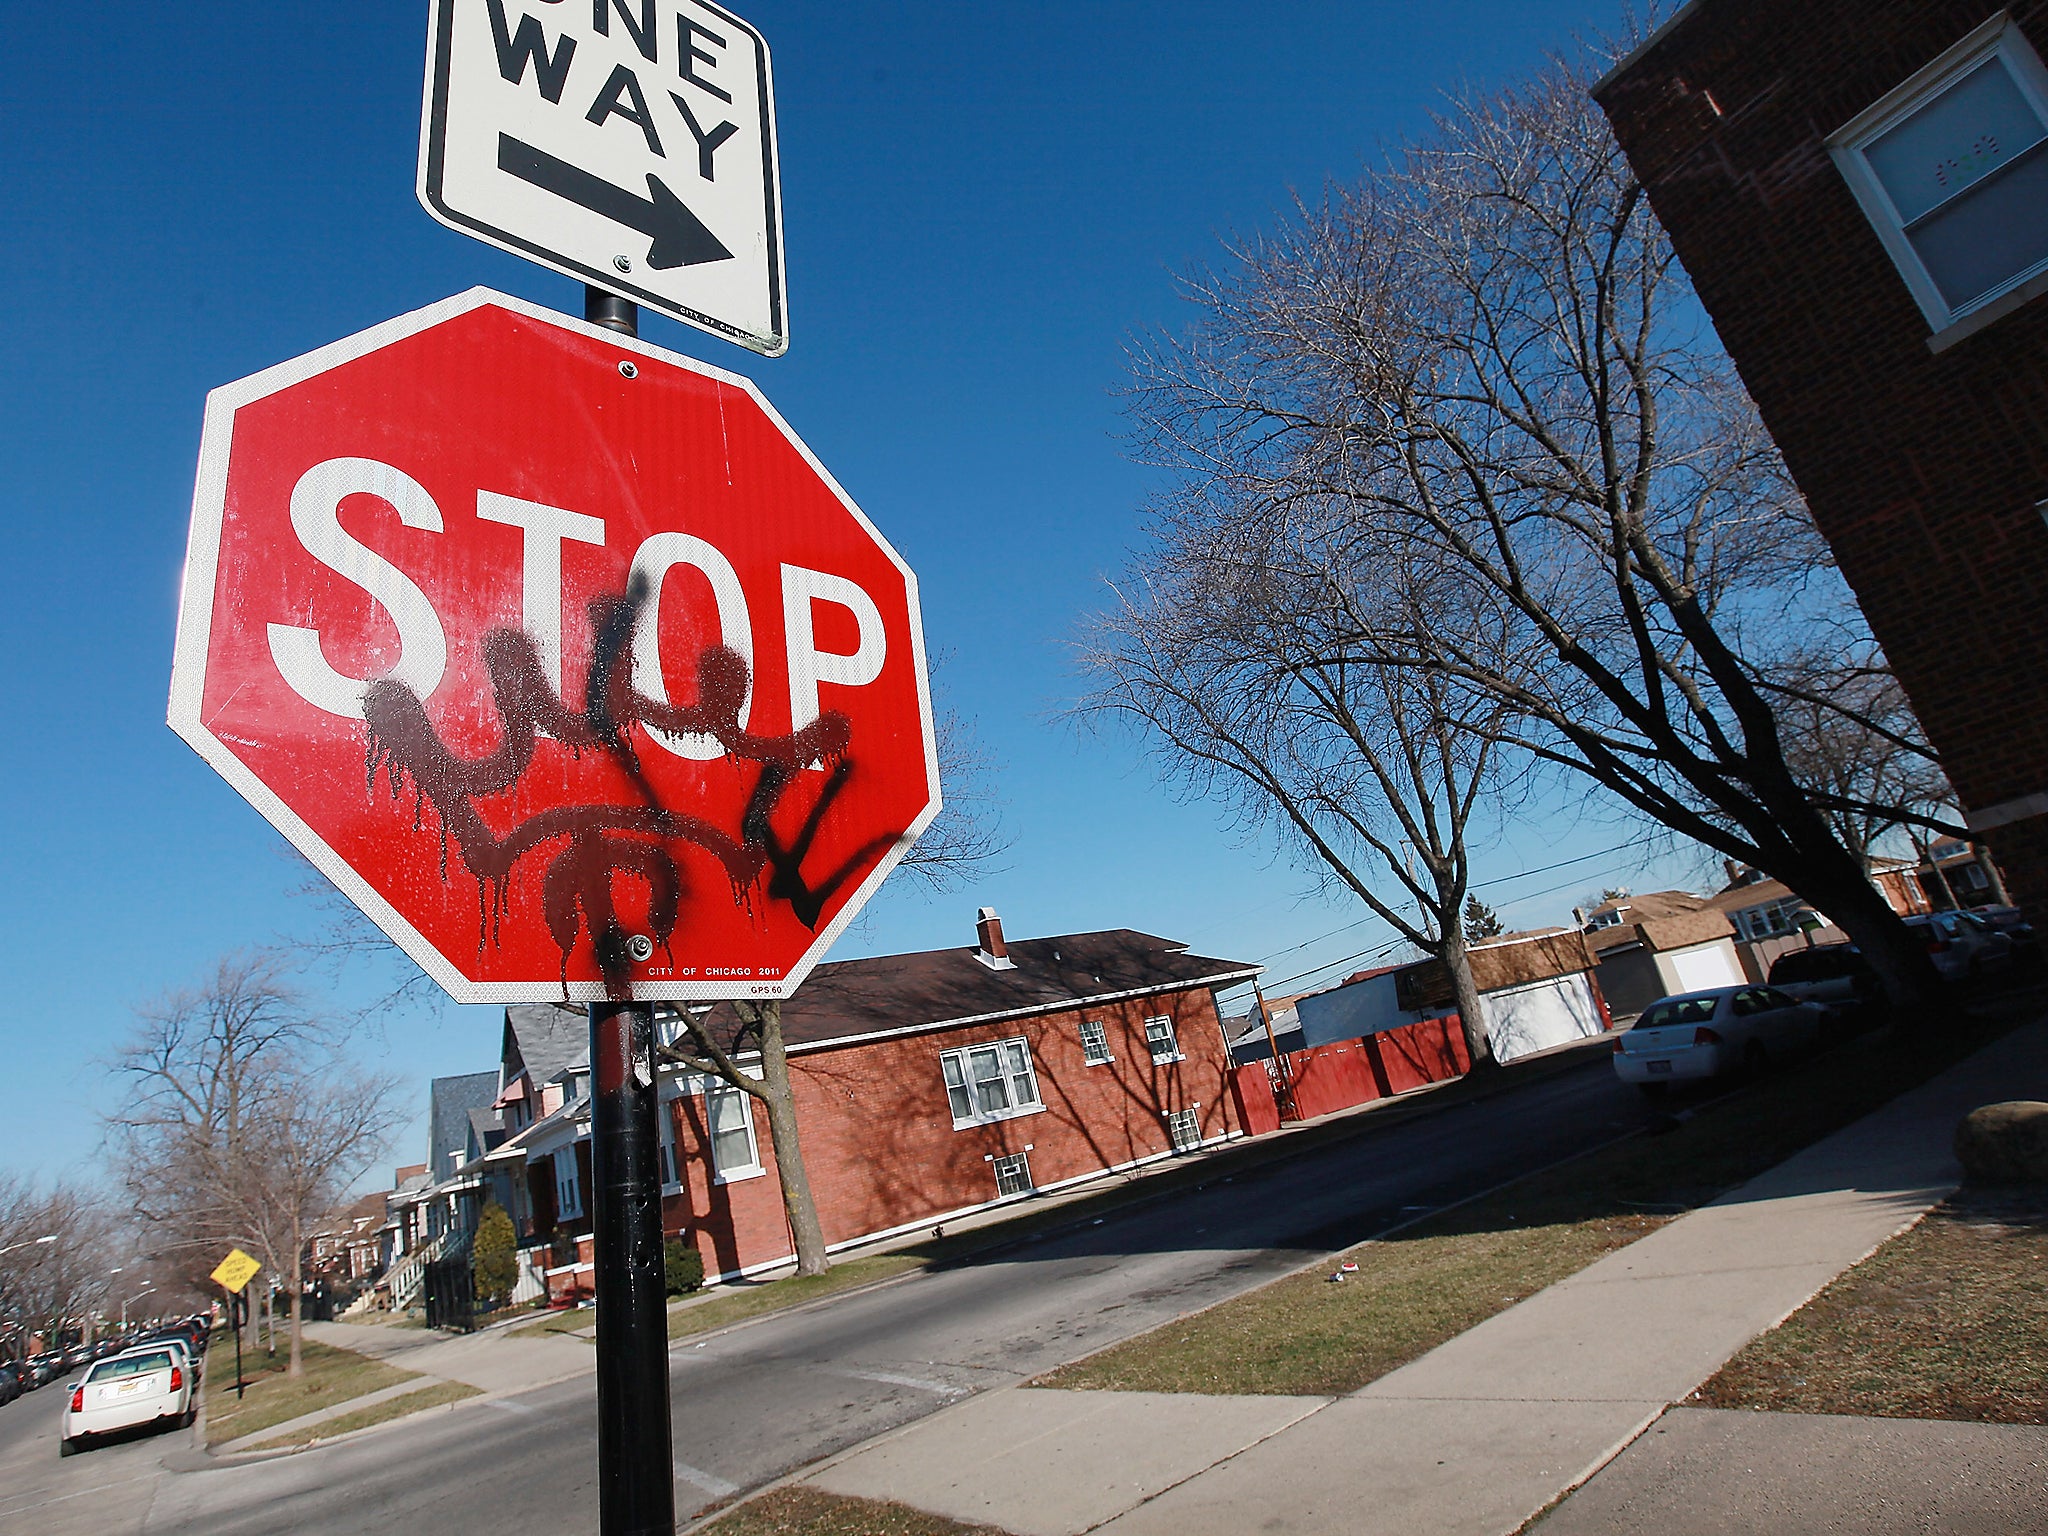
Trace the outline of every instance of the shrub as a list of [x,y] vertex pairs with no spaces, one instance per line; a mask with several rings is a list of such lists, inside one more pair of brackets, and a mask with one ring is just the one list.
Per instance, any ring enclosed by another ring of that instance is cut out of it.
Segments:
[[471,1260],[473,1289],[479,1306],[496,1307],[508,1299],[517,1279],[516,1236],[511,1219],[501,1206],[494,1202],[485,1206],[473,1242]]
[[665,1293],[671,1297],[695,1291],[703,1286],[704,1268],[702,1257],[695,1245],[680,1237],[668,1237],[664,1245],[665,1273]]

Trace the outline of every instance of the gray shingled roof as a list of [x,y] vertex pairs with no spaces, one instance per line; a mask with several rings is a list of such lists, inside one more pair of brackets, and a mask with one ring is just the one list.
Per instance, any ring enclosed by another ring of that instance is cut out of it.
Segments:
[[490,1071],[434,1079],[431,1084],[430,1113],[429,1178],[437,1182],[449,1178],[466,1159],[470,1129],[469,1112],[473,1109],[488,1109],[498,1094],[498,1073]]
[[590,1025],[582,1005],[542,1004],[515,1004],[505,1009],[506,1046],[501,1056],[509,1068],[515,1057],[524,1066],[531,1084],[538,1088],[569,1068],[587,1064]]
[[[970,947],[822,963],[782,1009],[783,1034],[790,1047],[817,1046],[860,1036],[990,1016],[1048,1011],[1111,995],[1220,985],[1250,977],[1261,968],[1257,964],[1195,955],[1174,941],[1124,929],[1008,942],[1013,969],[992,969]],[[728,1037],[733,1026],[728,1005],[720,1004],[711,1017],[712,1027]]]

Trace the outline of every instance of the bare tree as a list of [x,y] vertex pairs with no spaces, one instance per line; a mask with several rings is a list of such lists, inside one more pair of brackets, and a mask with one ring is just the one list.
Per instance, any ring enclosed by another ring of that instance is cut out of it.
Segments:
[[[1705,321],[1631,170],[1586,91],[1591,62],[1554,65],[1521,86],[1458,103],[1427,141],[1237,252],[1231,269],[1187,282],[1201,318],[1186,339],[1153,345],[1136,360],[1135,414],[1149,450],[1191,484],[1226,486],[1232,499],[1285,509],[1305,501],[1341,511],[1360,561],[1395,574],[1434,569],[1456,586],[1472,617],[1440,634],[1405,628],[1397,605],[1379,605],[1346,645],[1349,657],[1434,672],[1499,704],[1503,740],[1595,783],[1653,821],[1784,880],[1856,938],[1896,1002],[1931,996],[1935,973],[1831,823],[1828,792],[1803,781],[1788,753],[1773,685],[1780,661],[1811,641],[1842,589],[1780,458]],[[1854,716],[1858,701],[1837,695],[1825,707]]]
[[301,1295],[306,1241],[355,1176],[377,1159],[399,1121],[394,1082],[357,1073],[340,1060],[270,957],[224,959],[203,987],[171,995],[141,1015],[135,1031],[110,1064],[129,1086],[122,1108],[108,1119],[121,1183],[163,1250],[186,1252],[244,1246],[263,1262],[289,1295],[290,1375],[301,1374]]
[[60,1182],[45,1190],[13,1175],[0,1174],[0,1251],[0,1306],[0,1323],[12,1325],[0,1347],[0,1358],[23,1352],[29,1334],[38,1333],[53,1341],[74,1321],[83,1329],[105,1304],[113,1284],[112,1266],[116,1263],[116,1221],[103,1198],[79,1184]]
[[[796,1252],[798,1276],[825,1274],[830,1262],[801,1145],[801,1139],[778,1000],[728,1002],[701,1013],[682,1008],[675,1015],[682,1034],[659,1050],[662,1060],[718,1079],[750,1096],[767,1111],[782,1198]],[[758,1056],[759,1072],[746,1070],[740,1059],[750,1054]]]
[[[1128,722],[1156,744],[1161,765],[1193,796],[1231,806],[1251,824],[1270,824],[1418,950],[1439,960],[1449,973],[1471,1061],[1479,1069],[1493,1060],[1461,920],[1469,889],[1468,825],[1498,774],[1503,709],[1496,698],[1462,686],[1441,670],[1386,664],[1358,651],[1353,636],[1383,624],[1389,585],[1351,543],[1344,509],[1310,497],[1283,504],[1222,502],[1198,493],[1170,503],[1115,606],[1085,633],[1081,658],[1092,689],[1079,707],[1087,717]],[[1412,584],[1395,595],[1408,629],[1432,636],[1465,617]]]

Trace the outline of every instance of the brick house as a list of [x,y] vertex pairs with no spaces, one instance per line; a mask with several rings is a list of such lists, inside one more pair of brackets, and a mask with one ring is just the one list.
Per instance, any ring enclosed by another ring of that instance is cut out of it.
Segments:
[[2048,303],[2048,12],[2048,0],[1692,0],[1594,89],[1672,242],[1937,749],[1973,829],[1983,832],[2022,906],[2048,904]]
[[[939,1224],[964,1214],[1123,1170],[1246,1133],[1229,1093],[1230,1061],[1214,994],[1254,978],[1257,965],[1190,954],[1182,944],[1123,929],[1007,943],[995,913],[983,909],[974,946],[821,964],[783,1009],[783,1027],[807,1168],[828,1245],[837,1247]],[[590,1289],[587,1027],[581,1009],[544,1004],[508,1007],[499,1099],[510,1132],[483,1162],[525,1167],[513,1214],[524,1243],[522,1269],[559,1301]],[[745,1092],[687,1071],[663,1069],[659,1093],[664,1230],[697,1244],[708,1275],[730,1278],[776,1266],[794,1257],[765,1115]],[[723,1005],[706,1016],[712,1029],[729,1036],[735,1022]],[[656,1014],[665,1037],[677,1037],[678,1017],[665,1005]]]
[[[837,1246],[932,1225],[988,1206],[1088,1180],[1245,1133],[1229,1100],[1230,1059],[1214,994],[1258,975],[1255,965],[1200,956],[1170,941],[1125,929],[1007,942],[995,913],[982,909],[975,946],[822,964],[783,1009],[783,1025],[807,1166],[828,1245]],[[683,1073],[664,1081],[665,1229],[692,1235],[711,1274],[732,1275],[778,1264],[792,1255],[765,1118],[742,1092]],[[713,1029],[731,1027],[714,1009]]]

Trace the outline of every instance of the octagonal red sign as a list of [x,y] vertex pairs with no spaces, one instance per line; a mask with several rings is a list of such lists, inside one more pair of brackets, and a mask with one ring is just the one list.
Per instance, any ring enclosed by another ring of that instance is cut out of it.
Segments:
[[792,991],[940,807],[915,576],[748,380],[479,288],[216,390],[208,400],[171,691],[171,726],[458,1000],[769,997]]

